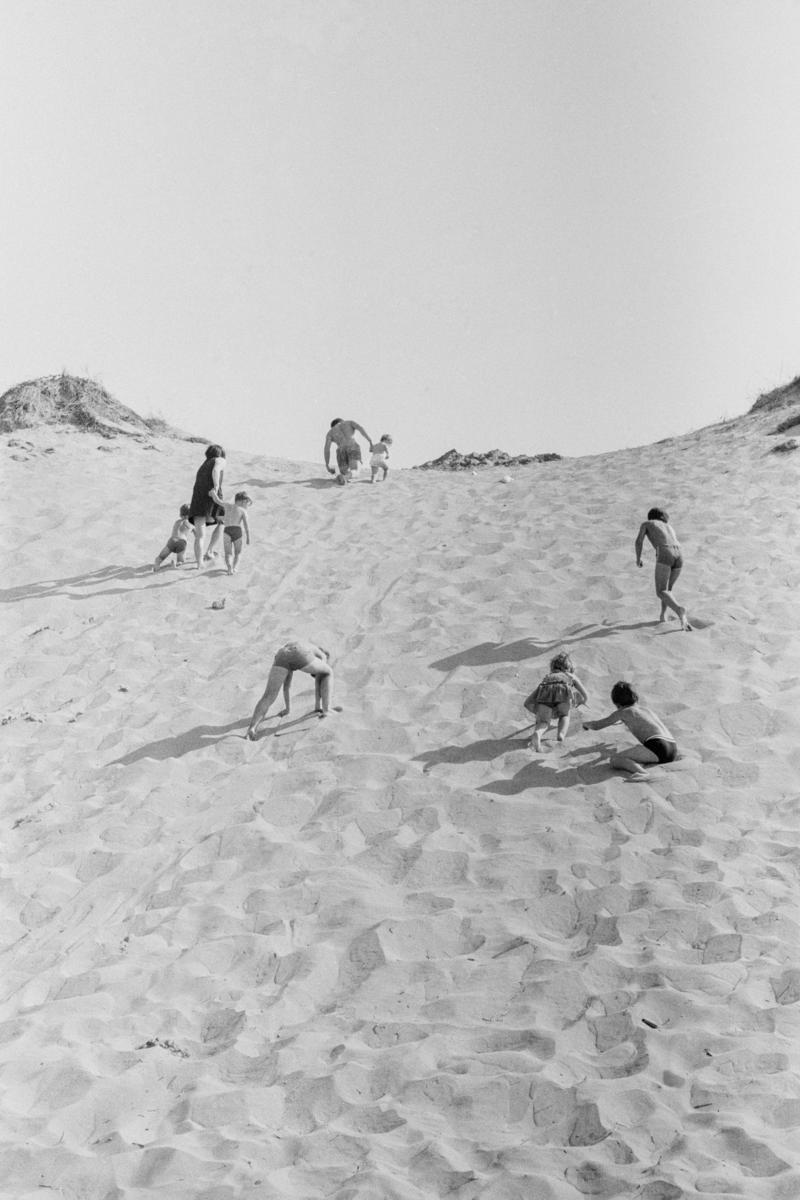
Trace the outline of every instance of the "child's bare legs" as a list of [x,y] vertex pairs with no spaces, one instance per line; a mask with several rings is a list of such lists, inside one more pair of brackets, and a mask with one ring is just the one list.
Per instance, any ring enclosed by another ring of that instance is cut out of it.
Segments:
[[637,744],[620,753],[611,755],[609,759],[609,765],[614,769],[630,772],[633,779],[642,780],[647,778],[643,767],[657,764],[659,760],[655,753],[642,744]]
[[331,706],[333,677],[331,668],[328,663],[322,660],[315,660],[310,673],[314,674],[315,692],[315,711],[322,716],[327,716]]
[[376,480],[378,472],[378,468],[373,466],[371,469],[371,476],[370,483],[374,484]]
[[247,733],[247,738],[254,739],[257,727],[269,710],[283,687],[285,707],[278,715],[283,716],[287,715],[291,706],[289,699],[292,673],[289,669],[273,665],[270,670],[265,691],[254,710]]
[[558,717],[557,730],[557,741],[562,742],[564,741],[569,728],[570,718],[569,712]]
[[383,472],[382,479],[384,481],[386,480],[388,473],[388,467],[384,466],[382,469]]
[[541,753],[541,734],[549,729],[550,725],[550,718],[537,715],[534,730],[528,744],[536,753]]
[[233,544],[227,533],[223,533],[224,558],[227,570],[229,575],[233,573],[233,563],[232,558],[233,548]]
[[238,568],[239,560],[242,550],[242,539],[239,537],[234,546],[234,551],[232,573],[236,573]]
[[155,558],[153,566],[153,572],[157,572],[159,568],[163,563],[172,553],[169,546],[165,546],[159,554]]
[[666,564],[657,562],[655,566],[655,591],[661,602],[660,622],[666,621],[668,608],[675,612],[681,622],[682,629],[691,630],[691,626],[688,621],[685,608],[678,604],[672,595],[672,588],[681,572],[681,567],[671,567]]

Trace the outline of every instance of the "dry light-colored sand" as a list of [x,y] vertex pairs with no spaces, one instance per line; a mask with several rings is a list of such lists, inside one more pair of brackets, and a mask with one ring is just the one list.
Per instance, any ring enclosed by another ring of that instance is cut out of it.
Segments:
[[[148,569],[190,487],[204,447],[38,428],[1,441],[13,517],[5,530],[3,605],[0,1195],[16,1199],[347,1200],[573,1200],[577,1198],[800,1197],[800,941],[798,937],[800,689],[797,454],[770,455],[772,415],[751,415],[662,444],[590,458],[475,474],[393,473],[385,485],[336,488],[315,468],[229,451],[225,492],[250,491],[253,541],[238,572]],[[604,747],[625,742],[624,731],[583,732],[577,718],[563,747],[550,738],[538,757],[524,747],[522,702],[559,646],[568,646],[590,694],[588,716],[604,716],[613,681],[628,677],[678,736],[682,760],[629,783],[603,766]],[[290,718],[269,717],[257,743],[242,736],[275,650],[293,632],[333,648],[340,716],[311,719],[312,681],[298,676]],[[688,562],[678,587],[697,629],[657,624],[650,550],[645,571],[634,566],[633,537],[651,504],[669,509]]]

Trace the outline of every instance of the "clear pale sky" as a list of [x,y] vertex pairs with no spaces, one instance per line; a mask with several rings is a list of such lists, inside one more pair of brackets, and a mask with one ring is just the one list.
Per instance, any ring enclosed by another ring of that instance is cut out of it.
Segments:
[[318,460],[331,417],[355,417],[374,436],[394,434],[396,466],[422,462],[450,449],[584,454],[652,441],[743,412],[759,394],[800,374],[800,4],[793,0],[206,0],[1,0],[0,392],[25,379],[63,371],[97,378],[123,403],[226,445],[280,457]]

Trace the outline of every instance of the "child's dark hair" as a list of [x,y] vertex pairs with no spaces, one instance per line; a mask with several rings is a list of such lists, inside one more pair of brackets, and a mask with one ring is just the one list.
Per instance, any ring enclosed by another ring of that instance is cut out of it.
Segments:
[[619,707],[628,707],[637,703],[639,698],[638,695],[630,683],[623,681],[619,681],[612,687],[611,694],[611,699],[613,703]]
[[251,499],[247,493],[242,491],[235,494],[235,503],[240,504],[245,502],[252,503]]
[[181,517],[185,518],[188,517],[190,510],[190,506],[187,504],[181,504],[179,512]]
[[568,672],[570,673],[574,671],[574,665],[572,660],[568,653],[564,652],[559,652],[550,662],[550,672]]
[[668,514],[663,510],[659,508],[652,508],[648,511],[647,518],[649,520],[655,520],[668,523],[669,519]]

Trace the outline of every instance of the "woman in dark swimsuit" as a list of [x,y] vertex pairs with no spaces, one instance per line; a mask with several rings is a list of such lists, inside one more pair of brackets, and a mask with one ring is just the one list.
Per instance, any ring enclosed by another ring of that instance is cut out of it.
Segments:
[[[220,536],[221,526],[217,521],[221,515],[223,470],[225,461],[225,451],[219,444],[208,445],[203,463],[197,473],[189,508],[188,519],[194,527],[194,551],[198,569],[202,569],[202,562],[212,559],[214,547]],[[214,526],[207,552],[204,553],[205,532],[207,524]]]

